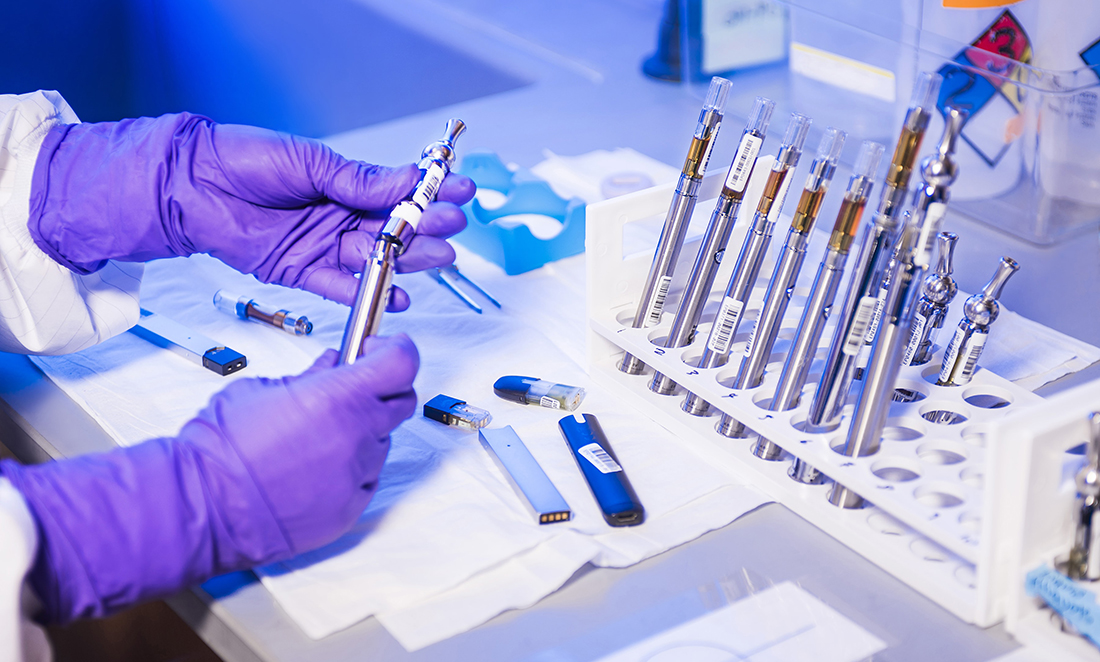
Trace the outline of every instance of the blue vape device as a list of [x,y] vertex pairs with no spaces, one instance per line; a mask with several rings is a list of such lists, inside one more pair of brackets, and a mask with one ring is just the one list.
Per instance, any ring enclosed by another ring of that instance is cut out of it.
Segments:
[[640,525],[645,519],[644,509],[625,474],[596,417],[589,414],[575,414],[559,419],[559,427],[566,441],[572,449],[574,458],[602,511],[605,521],[613,527]]

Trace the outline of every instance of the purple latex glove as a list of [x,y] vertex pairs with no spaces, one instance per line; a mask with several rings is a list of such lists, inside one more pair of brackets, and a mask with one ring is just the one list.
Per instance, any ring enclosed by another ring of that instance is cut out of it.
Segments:
[[338,355],[330,349],[303,375],[278,379],[240,379],[212,398],[205,410],[184,426],[176,438],[151,440],[136,446],[28,467],[5,461],[0,470],[24,496],[38,524],[41,545],[29,580],[45,606],[44,621],[55,622],[102,616],[149,598],[166,595],[215,575],[283,559],[330,542],[350,528],[370,501],[388,448],[390,431],[413,413],[417,401],[411,385],[419,364],[416,348],[406,336],[367,339],[364,356],[351,366],[334,366]]
[[[217,124],[201,116],[181,114],[106,123],[63,125],[52,128],[43,142],[33,174],[28,225],[34,242],[56,261],[81,274],[96,271],[109,259],[134,262],[206,252],[242,272],[253,274],[263,282],[301,288],[351,306],[359,283],[351,274],[360,270],[390,209],[413,189],[420,175],[414,165],[390,168],[347,160],[317,141],[252,127]],[[421,219],[419,233],[398,261],[398,271],[414,271],[453,263],[454,251],[445,240],[465,227],[466,217],[458,206],[473,198],[474,185],[466,176],[449,175]],[[396,293],[391,308],[407,308],[407,295]]]

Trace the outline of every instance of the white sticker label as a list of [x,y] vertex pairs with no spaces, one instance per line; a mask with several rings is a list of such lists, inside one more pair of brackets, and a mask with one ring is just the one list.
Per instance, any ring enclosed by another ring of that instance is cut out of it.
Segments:
[[922,342],[925,328],[927,324],[927,318],[918,312],[913,319],[910,337],[902,361],[902,366],[910,366]]
[[649,306],[649,310],[646,316],[646,326],[653,326],[660,323],[662,311],[673,279],[668,276],[663,276],[659,282],[657,287],[654,293],[654,297]]
[[707,347],[713,352],[720,354],[727,354],[738,319],[745,303],[726,296],[723,301],[717,316],[715,325],[708,339]]
[[866,335],[877,305],[878,298],[869,295],[861,298],[854,314],[850,328],[842,349],[843,353],[850,356],[857,356],[863,346]]
[[880,325],[884,309],[885,302],[888,292],[885,288],[881,288],[876,303],[872,320],[866,334],[864,342],[869,345],[873,343]]
[[955,333],[945,353],[941,369],[938,378],[938,382],[945,384],[950,384],[952,376],[959,353],[960,347],[966,334],[965,330],[961,327],[956,329]]
[[413,202],[409,201],[403,201],[396,206],[390,213],[390,218],[399,218],[404,220],[411,225],[415,232],[419,221],[423,213],[422,209]]
[[577,452],[602,473],[606,474],[611,473],[621,472],[623,468],[597,443],[591,443],[580,448]]
[[737,193],[742,193],[745,189],[754,164],[758,156],[763,140],[750,133],[744,133],[735,158],[725,181],[725,187]]
[[917,248],[914,258],[914,264],[919,268],[926,269],[930,267],[932,253],[934,248],[935,238],[938,234],[947,210],[946,204],[938,202],[929,204],[925,216],[920,235],[916,244]]
[[433,162],[426,170],[420,183],[417,184],[412,196],[412,201],[418,205],[421,209],[425,209],[430,203],[434,201],[444,178],[447,173],[443,166],[437,162]]
[[747,357],[751,355],[756,339],[758,328],[760,324],[760,319],[757,319],[754,323],[747,341],[744,354]]
[[965,361],[960,375],[955,378],[955,382],[960,385],[964,385],[970,381],[976,369],[977,363],[982,352],[985,344],[988,337],[988,333],[975,332],[971,336],[965,347],[963,354]]
[[539,402],[540,406],[553,409],[560,409],[561,405],[559,401],[555,399],[548,396],[542,396]]

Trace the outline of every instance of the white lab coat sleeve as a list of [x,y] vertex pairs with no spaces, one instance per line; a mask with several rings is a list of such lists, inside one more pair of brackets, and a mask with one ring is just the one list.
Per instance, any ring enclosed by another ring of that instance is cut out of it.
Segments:
[[35,598],[25,582],[25,577],[35,558],[37,539],[36,528],[31,514],[22,496],[6,478],[0,477],[0,660],[22,662],[48,662],[53,657],[44,631],[33,623],[27,616],[35,606]]
[[22,95],[0,95],[0,351],[35,354],[61,354],[75,352],[125,331],[139,320],[139,287],[143,269],[142,264],[109,262],[103,269],[88,275],[79,275],[54,261],[35,244],[27,227],[32,176],[41,145],[48,131],[55,125],[80,121],[58,92],[41,91]]

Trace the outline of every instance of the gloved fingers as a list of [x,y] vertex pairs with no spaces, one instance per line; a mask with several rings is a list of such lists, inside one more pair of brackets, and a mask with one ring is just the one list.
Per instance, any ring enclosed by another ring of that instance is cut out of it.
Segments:
[[437,194],[437,200],[453,203],[457,205],[462,205],[470,201],[473,197],[476,191],[476,186],[470,178],[460,174],[452,172],[447,175],[442,184]]
[[417,229],[417,235],[427,235],[442,238],[448,238],[463,230],[467,224],[466,214],[454,203],[441,201],[430,204],[421,216]]
[[315,183],[324,195],[338,203],[357,210],[378,210],[387,209],[395,205],[412,192],[421,174],[414,163],[396,167],[379,166],[356,161],[344,161],[324,179]]
[[397,260],[397,272],[402,273],[416,272],[434,267],[440,267],[453,264],[456,256],[453,247],[445,240],[426,235],[417,235],[410,243],[408,250]]
[[[328,300],[334,301],[349,306],[353,306],[357,297],[359,279],[334,267],[319,267],[311,272],[303,281],[301,289],[317,294]],[[386,307],[387,312],[402,312],[410,306],[411,300],[407,293],[400,287],[392,286],[390,297]],[[400,272],[400,261],[398,267]]]
[[389,398],[411,391],[413,381],[419,369],[419,353],[411,340],[405,333],[392,336],[372,336],[364,340],[362,354],[358,360],[349,367],[356,389],[373,395],[384,402]]
[[300,376],[302,377],[329,369],[335,366],[339,357],[339,353],[333,349],[326,349],[314,362],[311,366],[304,371]]

